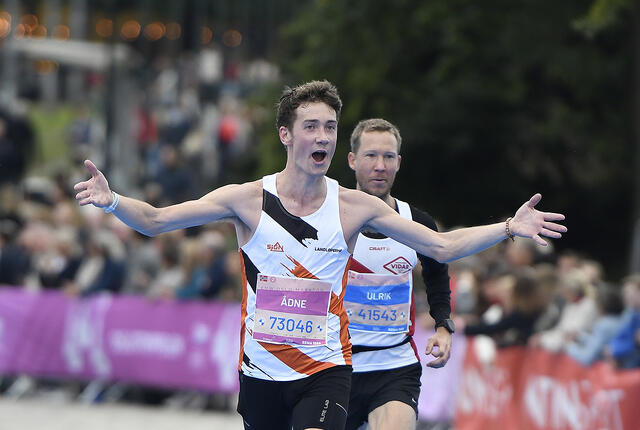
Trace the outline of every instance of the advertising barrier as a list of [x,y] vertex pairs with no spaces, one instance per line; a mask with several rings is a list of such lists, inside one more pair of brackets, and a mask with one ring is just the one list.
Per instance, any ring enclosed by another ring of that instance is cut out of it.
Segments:
[[626,370],[616,370],[604,362],[599,362],[590,367],[585,367],[564,354],[552,354],[543,350],[518,347],[499,349],[494,364],[484,364],[479,361],[472,346],[473,340],[469,340],[459,387],[456,417],[456,430],[503,429],[534,430],[613,430],[636,429],[640,415],[640,369]]
[[32,293],[19,288],[2,287],[0,291],[0,373],[92,380],[119,381],[165,387],[197,389],[214,392],[234,392],[238,390],[237,364],[239,347],[240,314],[239,305],[210,302],[185,302],[155,301],[133,296],[98,296],[84,299],[70,298],[59,292],[47,291]]
[[[57,291],[30,292],[22,288],[0,287],[0,374],[19,374],[64,379],[116,381],[143,385],[224,393],[236,392],[238,388],[237,364],[239,347],[240,313],[239,304],[212,302],[190,302],[156,301],[134,296],[97,296],[89,298],[71,298]],[[422,387],[419,403],[419,419],[433,422],[455,420],[455,429],[468,430],[496,428],[526,430],[614,430],[635,429],[640,412],[640,369],[619,371],[602,362],[586,368],[565,355],[518,347],[499,349],[492,364],[481,363],[475,352],[473,340],[454,334],[451,359],[445,367],[436,370],[425,366],[433,357],[424,356],[427,340],[433,333],[417,325],[414,338],[423,366]]]

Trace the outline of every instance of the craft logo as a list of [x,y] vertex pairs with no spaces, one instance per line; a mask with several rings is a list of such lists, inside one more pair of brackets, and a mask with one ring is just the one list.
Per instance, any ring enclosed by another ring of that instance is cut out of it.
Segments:
[[387,246],[371,246],[367,249],[369,249],[369,251],[387,251],[387,252],[391,250],[391,248]]
[[412,270],[412,266],[408,260],[403,257],[399,257],[385,264],[383,267],[389,271],[394,274],[399,274],[408,272]]
[[266,246],[267,250],[271,251],[272,252],[283,252],[283,246],[277,242],[274,244],[267,244]]

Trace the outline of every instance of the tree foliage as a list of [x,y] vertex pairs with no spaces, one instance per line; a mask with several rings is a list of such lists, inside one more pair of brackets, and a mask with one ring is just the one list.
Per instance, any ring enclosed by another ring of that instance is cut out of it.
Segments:
[[582,251],[607,263],[610,273],[622,274],[629,243],[633,151],[630,119],[632,66],[631,23],[623,0],[596,0],[593,6],[574,0],[560,2],[524,0],[516,2],[506,0],[468,1],[353,0],[348,2],[316,0],[300,11],[294,19],[283,27],[280,43],[282,62],[289,86],[312,79],[327,79],[337,84],[345,105],[340,122],[339,145],[329,174],[348,187],[355,183],[346,161],[349,134],[359,118],[384,117],[398,125],[403,136],[403,164],[393,193],[429,211],[446,226],[477,224],[504,218],[535,191],[543,192],[542,206],[567,213],[570,232],[557,246]]

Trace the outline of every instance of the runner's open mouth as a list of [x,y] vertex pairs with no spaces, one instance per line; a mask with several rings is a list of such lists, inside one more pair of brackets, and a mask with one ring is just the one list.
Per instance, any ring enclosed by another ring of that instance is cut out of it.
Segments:
[[312,155],[313,159],[317,162],[323,162],[327,155],[328,154],[324,151],[316,151],[312,153]]

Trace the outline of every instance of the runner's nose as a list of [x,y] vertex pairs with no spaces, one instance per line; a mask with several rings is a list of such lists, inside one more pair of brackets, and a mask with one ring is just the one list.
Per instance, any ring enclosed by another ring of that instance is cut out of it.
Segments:
[[379,157],[381,156],[377,157],[376,158],[374,168],[377,171],[381,171],[385,170],[385,166],[383,157]]

